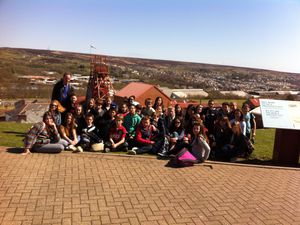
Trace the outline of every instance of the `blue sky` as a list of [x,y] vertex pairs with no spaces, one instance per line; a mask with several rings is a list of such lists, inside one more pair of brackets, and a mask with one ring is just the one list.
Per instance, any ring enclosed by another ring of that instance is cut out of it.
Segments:
[[[48,0],[0,0],[0,47],[15,47],[58,50],[87,53],[102,54],[117,56],[123,56],[158,59],[164,59],[250,67],[300,73],[300,0],[294,0],[147,0]],[[96,49],[90,49],[90,44],[94,45]]]

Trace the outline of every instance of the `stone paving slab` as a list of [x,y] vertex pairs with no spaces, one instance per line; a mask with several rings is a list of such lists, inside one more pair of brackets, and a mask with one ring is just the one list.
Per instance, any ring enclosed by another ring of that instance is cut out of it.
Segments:
[[167,161],[135,156],[129,157],[124,157],[94,153],[73,154],[69,152],[58,154],[33,154],[26,156],[9,152],[6,148],[0,147],[0,224],[88,224],[147,224],[151,225],[176,224],[276,224],[300,224],[300,170],[273,169],[215,164],[207,164],[186,168],[175,169],[165,166]]

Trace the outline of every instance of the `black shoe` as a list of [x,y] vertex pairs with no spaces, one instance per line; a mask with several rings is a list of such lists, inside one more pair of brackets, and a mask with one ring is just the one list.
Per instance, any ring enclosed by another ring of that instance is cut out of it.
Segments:
[[162,157],[167,157],[168,155],[166,150],[164,150],[158,153],[157,154]]

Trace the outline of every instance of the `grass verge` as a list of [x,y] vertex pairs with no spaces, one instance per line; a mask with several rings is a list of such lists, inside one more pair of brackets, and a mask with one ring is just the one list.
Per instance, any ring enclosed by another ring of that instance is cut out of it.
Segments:
[[26,133],[31,126],[31,124],[18,123],[14,122],[0,122],[0,146],[15,147],[23,147],[23,143],[22,141]]

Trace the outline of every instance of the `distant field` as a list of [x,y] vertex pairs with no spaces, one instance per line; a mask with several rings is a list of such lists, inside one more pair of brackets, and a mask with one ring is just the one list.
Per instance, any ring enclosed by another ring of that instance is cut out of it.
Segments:
[[[242,160],[246,163],[266,164],[268,162],[272,159],[272,154],[273,150],[275,133],[275,129],[258,129],[257,132],[255,147],[255,150],[248,161]],[[25,134],[31,126],[31,124],[25,124],[13,122],[0,122],[0,146],[15,147],[22,147],[23,145],[22,139],[23,139]]]
[[[245,99],[214,99],[215,103],[222,104],[224,102],[228,102],[228,103],[232,102],[236,102],[238,104],[239,108],[241,108],[243,103],[247,100]],[[208,101],[208,99],[201,99],[201,103],[207,103]],[[195,99],[196,101],[200,101],[199,99]]]
[[[291,90],[298,88],[300,83],[300,78],[299,74],[251,68],[229,66],[186,62],[180,62],[165,60],[130,58],[106,56],[110,67],[110,76],[118,79],[119,81],[131,79],[136,79],[142,82],[173,88],[200,88],[208,91],[211,98],[225,98],[218,92],[221,90],[227,90],[233,88],[237,90],[259,90],[263,91],[269,89],[278,90],[282,89],[281,81],[284,80],[287,88]],[[0,98],[4,98],[37,97],[35,98],[49,97],[52,89],[52,85],[32,84],[19,79],[20,75],[33,75],[53,77],[57,79],[61,78],[63,73],[67,71],[74,73],[88,76],[90,73],[90,63],[91,55],[86,54],[46,50],[11,48],[0,48],[0,53],[1,71],[0,82],[3,86],[0,90]],[[121,82],[115,82],[114,86],[117,90],[126,84]],[[81,95],[85,94],[85,83],[81,88],[76,92]],[[264,85],[267,81],[269,86]],[[48,72],[52,72],[50,76]]]

